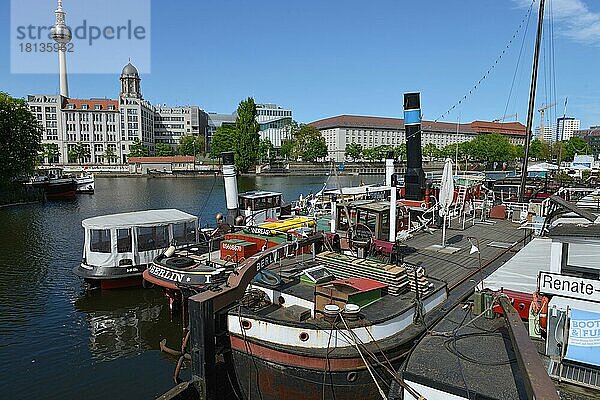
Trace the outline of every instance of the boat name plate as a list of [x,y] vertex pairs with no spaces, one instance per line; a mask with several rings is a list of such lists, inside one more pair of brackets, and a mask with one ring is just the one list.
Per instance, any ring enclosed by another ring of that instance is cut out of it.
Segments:
[[556,295],[569,298],[591,301],[600,303],[600,281],[596,280],[581,278],[548,272],[540,271],[538,279],[538,291],[543,294]]

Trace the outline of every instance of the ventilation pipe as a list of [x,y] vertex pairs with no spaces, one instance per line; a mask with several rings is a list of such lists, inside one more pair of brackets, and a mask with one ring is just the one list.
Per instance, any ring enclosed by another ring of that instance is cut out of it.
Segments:
[[233,226],[238,215],[238,201],[237,178],[234,163],[234,152],[223,152],[222,154],[224,183],[227,209],[228,210],[226,222]]

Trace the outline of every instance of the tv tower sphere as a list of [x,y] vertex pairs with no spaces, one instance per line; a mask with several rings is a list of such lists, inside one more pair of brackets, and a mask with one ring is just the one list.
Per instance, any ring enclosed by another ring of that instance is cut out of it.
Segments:
[[69,43],[72,38],[72,34],[69,28],[65,22],[65,14],[62,7],[62,0],[58,0],[58,6],[55,12],[56,16],[56,20],[55,24],[51,30],[51,35],[54,40],[58,43],[63,45]]

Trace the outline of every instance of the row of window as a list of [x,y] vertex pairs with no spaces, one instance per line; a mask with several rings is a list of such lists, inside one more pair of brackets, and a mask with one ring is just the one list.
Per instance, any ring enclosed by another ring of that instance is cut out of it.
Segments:
[[[99,104],[95,104],[93,108],[95,111],[99,111],[103,110],[103,106]],[[76,109],[75,104],[68,104],[66,109],[72,110]],[[83,110],[88,110],[90,109],[88,104],[82,104],[80,109]],[[112,111],[116,110],[115,109],[115,105],[111,104],[109,104],[106,109]]]
[[[137,252],[156,250],[165,248],[169,246],[169,230],[167,226],[143,227],[132,228],[137,230]],[[112,241],[110,229],[100,229],[98,230],[91,230],[90,245],[91,252],[108,253],[112,253]],[[195,225],[191,223],[172,224],[173,232],[173,238],[178,244],[191,243],[195,242]],[[133,237],[131,228],[116,229],[116,244],[118,253],[131,253],[133,248]]]

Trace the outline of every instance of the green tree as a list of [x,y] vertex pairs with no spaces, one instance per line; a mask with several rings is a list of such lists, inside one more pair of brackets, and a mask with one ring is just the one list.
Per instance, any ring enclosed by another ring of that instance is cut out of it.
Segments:
[[115,153],[114,149],[111,147],[107,147],[104,152],[103,155],[104,160],[105,160],[110,164],[114,161],[118,160],[117,159],[117,155]]
[[423,155],[424,155],[430,158],[435,158],[440,157],[440,151],[436,146],[436,145],[432,143],[429,143],[423,147],[422,151]]
[[175,153],[175,148],[168,144],[164,143],[157,143],[155,147],[155,152],[156,156],[174,156],[176,152]]
[[295,145],[293,139],[288,138],[283,140],[281,146],[280,151],[280,155],[286,159],[292,158],[293,156],[294,149]]
[[59,161],[60,155],[58,144],[52,143],[47,143],[42,145],[43,151],[42,158],[46,158],[49,164],[56,163]]
[[470,158],[489,163],[497,161],[510,161],[514,159],[515,153],[514,147],[510,142],[507,137],[498,133],[491,133],[489,134],[479,134],[474,139],[469,142],[466,142],[464,150],[466,154]]
[[256,119],[257,114],[256,105],[253,98],[250,97],[240,103],[237,110],[236,126],[235,157],[235,163],[238,170],[245,173],[256,161],[258,156],[260,139],[259,130],[259,125]]
[[0,184],[7,183],[20,176],[26,175],[33,172],[38,154],[41,150],[40,144],[42,132],[42,128],[39,123],[29,109],[25,101],[21,99],[16,99],[4,92],[0,92],[0,161]]
[[358,144],[353,142],[348,144],[347,143],[345,150],[345,156],[350,158],[354,161],[355,161],[361,157],[363,150],[362,144]]
[[205,140],[202,136],[190,135],[185,135],[181,137],[179,146],[178,148],[179,154],[183,155],[192,156],[196,156],[204,153],[205,144]]
[[270,140],[271,139],[265,138],[261,140],[260,139],[259,148],[259,159],[262,163],[267,161],[269,162],[275,158],[275,149],[273,145]]
[[220,158],[222,152],[231,151],[235,152],[237,131],[235,126],[231,124],[222,124],[215,132],[210,143],[210,157],[216,159]]
[[84,145],[79,142],[71,147],[68,151],[68,156],[69,162],[74,163],[79,163],[81,164],[85,162],[85,160],[91,156],[90,149],[88,145]]
[[318,129],[311,125],[301,124],[293,136],[294,146],[292,153],[295,158],[300,157],[305,161],[314,161],[319,158],[326,157],[328,153],[327,146],[325,140]]
[[302,154],[302,158],[306,161],[313,162],[320,158],[325,158],[328,154],[328,150],[325,139],[322,136],[311,139],[308,143],[305,149]]
[[139,139],[136,139],[129,147],[129,157],[144,157],[149,155],[149,152],[148,147],[142,144]]
[[530,145],[529,154],[530,158],[538,159],[542,159],[543,142],[538,139],[536,139],[532,141],[531,140]]
[[560,161],[572,161],[575,155],[588,154],[592,154],[591,148],[587,142],[583,139],[579,137],[572,137],[567,141],[563,141],[559,143],[562,145],[562,156]]
[[394,152],[396,157],[402,160],[404,160],[406,157],[407,152],[407,148],[405,143],[402,144],[398,146],[393,149]]

